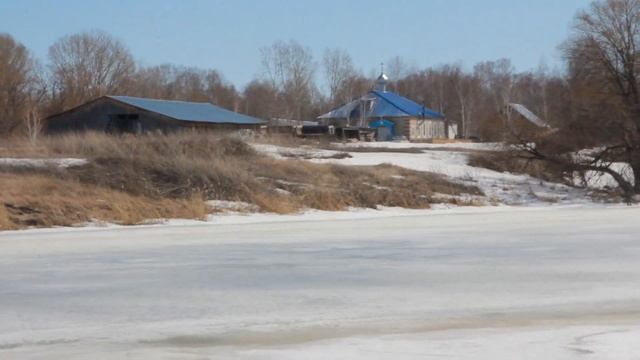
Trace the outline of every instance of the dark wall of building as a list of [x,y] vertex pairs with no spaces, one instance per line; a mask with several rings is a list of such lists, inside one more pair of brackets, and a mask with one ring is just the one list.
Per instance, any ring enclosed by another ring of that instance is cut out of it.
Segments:
[[169,130],[178,127],[177,123],[160,115],[151,113],[128,106],[106,98],[101,98],[71,110],[49,118],[46,122],[45,131],[49,133],[55,133],[71,131],[79,132],[84,131],[92,131],[122,133],[137,133],[161,130]]

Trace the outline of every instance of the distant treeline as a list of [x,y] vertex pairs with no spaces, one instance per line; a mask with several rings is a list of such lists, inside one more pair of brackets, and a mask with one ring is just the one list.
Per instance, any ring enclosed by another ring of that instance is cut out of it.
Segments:
[[[124,43],[105,32],[94,31],[65,36],[51,45],[45,62],[35,58],[27,48],[9,34],[0,34],[0,135],[14,134],[23,131],[29,118],[46,116],[63,111],[105,94],[115,94],[155,98],[210,102],[229,109],[262,118],[314,119],[318,115],[365,93],[372,88],[377,74],[373,72],[366,75],[355,66],[347,50],[328,48],[320,59],[316,59],[309,48],[295,41],[280,41],[261,49],[261,73],[241,90],[228,82],[219,71],[168,64],[153,66],[141,66]],[[522,103],[548,123],[558,127],[584,116],[592,117],[615,113],[613,102],[599,96],[609,85],[584,74],[588,67],[585,38],[591,36],[585,28],[590,22],[584,16],[591,15],[596,20],[607,21],[606,14],[599,14],[598,6],[637,8],[638,0],[603,0],[593,3],[591,10],[577,13],[573,32],[561,47],[566,60],[565,70],[550,71],[543,63],[536,71],[516,72],[508,59],[482,62],[468,69],[457,63],[419,69],[399,57],[387,60],[386,68],[391,81],[389,89],[445,114],[449,120],[459,124],[463,137],[476,136],[485,139],[503,139],[504,127],[498,116],[507,103]],[[317,79],[322,79],[327,89],[322,92]],[[621,63],[614,59],[615,67]]]
[[[9,34],[0,34],[0,133],[5,135],[23,132],[29,116],[45,117],[68,109],[103,95],[113,94],[165,99],[210,102],[225,108],[261,118],[283,118],[309,120],[372,89],[377,73],[373,71],[366,75],[355,66],[348,52],[342,49],[327,49],[321,59],[314,59],[311,50],[295,41],[280,41],[261,49],[261,73],[242,89],[236,88],[216,69],[203,69],[170,64],[151,66],[140,65],[123,42],[102,31],[66,35],[51,45],[45,64],[35,58],[27,48]],[[465,71],[460,63],[417,69],[398,56],[386,61],[386,71],[391,80],[389,89],[445,114],[451,122],[458,123],[464,136],[498,138],[499,130],[498,114],[506,102],[522,103],[551,123],[558,122],[569,114],[570,85],[566,74],[558,72],[552,73],[542,63],[537,71],[517,73],[508,59],[478,63],[471,71]],[[322,91],[319,80],[327,86]]]

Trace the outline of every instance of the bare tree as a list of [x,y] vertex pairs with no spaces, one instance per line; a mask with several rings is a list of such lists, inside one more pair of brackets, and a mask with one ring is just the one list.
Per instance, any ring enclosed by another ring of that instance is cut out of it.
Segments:
[[[640,192],[640,85],[637,71],[640,67],[640,0],[604,0],[591,3],[590,9],[577,14],[573,35],[563,47],[569,63],[570,79],[573,95],[572,99],[575,116],[567,121],[554,135],[533,142],[529,139],[518,139],[530,159],[552,162],[570,172],[593,172],[607,174],[614,178],[628,200]],[[616,162],[625,162],[633,174],[630,178],[625,176],[624,170],[612,165]],[[587,151],[579,151],[585,148],[591,149]]]
[[115,94],[125,91],[135,71],[135,64],[132,56],[123,44],[106,33],[98,31],[78,34],[66,36],[54,43],[49,49],[49,54],[54,100],[61,109],[72,107],[91,99],[108,94]]
[[5,136],[13,134],[20,128],[23,118],[29,109],[29,100],[38,83],[38,79],[36,71],[37,64],[28,51],[24,46],[16,41],[9,34],[0,34],[0,136]]
[[175,99],[175,95],[173,91],[173,84],[175,77],[176,69],[175,65],[167,64],[147,67],[141,67],[138,69],[133,77],[132,84],[129,90],[128,94],[134,96],[162,99]]
[[459,134],[466,139],[470,137],[473,118],[477,102],[480,85],[480,81],[476,76],[464,73],[460,64],[458,64],[450,68],[450,78],[453,83],[453,88],[455,92],[457,102],[459,109],[459,123],[461,128]]
[[270,46],[261,49],[262,57],[262,64],[265,75],[275,89],[277,88],[284,100],[283,104],[285,108],[283,116],[291,117],[299,119],[312,116],[311,111],[314,93],[316,92],[316,88],[314,80],[316,65],[313,59],[310,49],[304,47],[295,41],[292,40],[287,42],[279,41]]
[[349,81],[357,74],[351,58],[347,52],[341,49],[327,49],[324,54],[323,61],[325,76],[328,84],[330,97],[330,102],[332,106],[349,101],[353,95],[349,90]]
[[233,85],[227,82],[217,70],[209,70],[190,67],[183,67],[170,64],[165,64],[157,66],[142,67],[138,70],[133,78],[132,83],[127,93],[135,96],[201,102],[209,102],[231,110],[237,110],[240,102],[239,95]]
[[279,116],[277,109],[279,101],[279,97],[278,90],[272,86],[270,82],[254,80],[245,87],[243,94],[243,104],[242,108],[245,113],[249,115],[265,119],[270,119]]
[[[501,114],[505,108],[512,100],[514,79],[515,81],[514,69],[509,59],[499,59],[501,60],[484,62],[477,64],[474,68],[474,73],[480,81],[485,91],[493,102],[495,115]],[[510,120],[508,111],[505,118],[499,128],[503,140],[507,140]]]
[[548,90],[549,84],[548,67],[545,61],[541,60],[536,75],[537,81],[539,85],[540,102],[541,102],[538,108],[540,113],[545,121],[549,121],[549,107]]
[[219,106],[235,111],[239,110],[240,101],[238,92],[234,86],[225,80],[223,76],[217,70],[208,70],[204,78],[205,88],[208,101]]
[[403,58],[399,56],[395,56],[387,61],[385,64],[385,73],[389,76],[390,80],[390,85],[394,92],[398,92],[398,82],[407,76],[410,72],[410,67]]
[[491,96],[497,111],[501,111],[504,107],[506,105],[511,102],[512,92],[514,80],[514,69],[509,59],[501,59],[496,61],[490,61],[478,63],[474,68],[475,75],[479,78],[482,84]]

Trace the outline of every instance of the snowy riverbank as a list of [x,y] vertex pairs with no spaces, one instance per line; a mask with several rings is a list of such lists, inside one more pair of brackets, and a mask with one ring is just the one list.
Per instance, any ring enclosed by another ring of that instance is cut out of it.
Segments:
[[513,208],[490,212],[480,209],[474,212],[361,219],[230,224],[173,225],[130,227],[34,230],[0,233],[0,282],[0,358],[167,358],[284,359],[333,357],[339,359],[465,359],[482,352],[496,359],[548,357],[566,359],[626,359],[640,350],[631,339],[638,334],[640,319],[640,247],[638,241],[640,208],[634,207],[573,207]]

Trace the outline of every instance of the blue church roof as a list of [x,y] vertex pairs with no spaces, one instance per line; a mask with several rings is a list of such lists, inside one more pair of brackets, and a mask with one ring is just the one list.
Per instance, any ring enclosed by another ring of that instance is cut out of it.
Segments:
[[319,119],[339,119],[356,118],[359,116],[361,104],[365,102],[368,104],[366,111],[366,118],[401,117],[438,119],[444,119],[444,115],[397,94],[392,92],[376,90],[373,90],[366,95],[358,99],[346,104],[323,115],[319,116]]
[[184,121],[215,123],[250,124],[264,124],[263,120],[231,111],[214,105],[209,103],[202,103],[168,100],[162,100],[132,97],[126,96],[108,96],[108,98],[145,110],[163,115],[177,120]]

